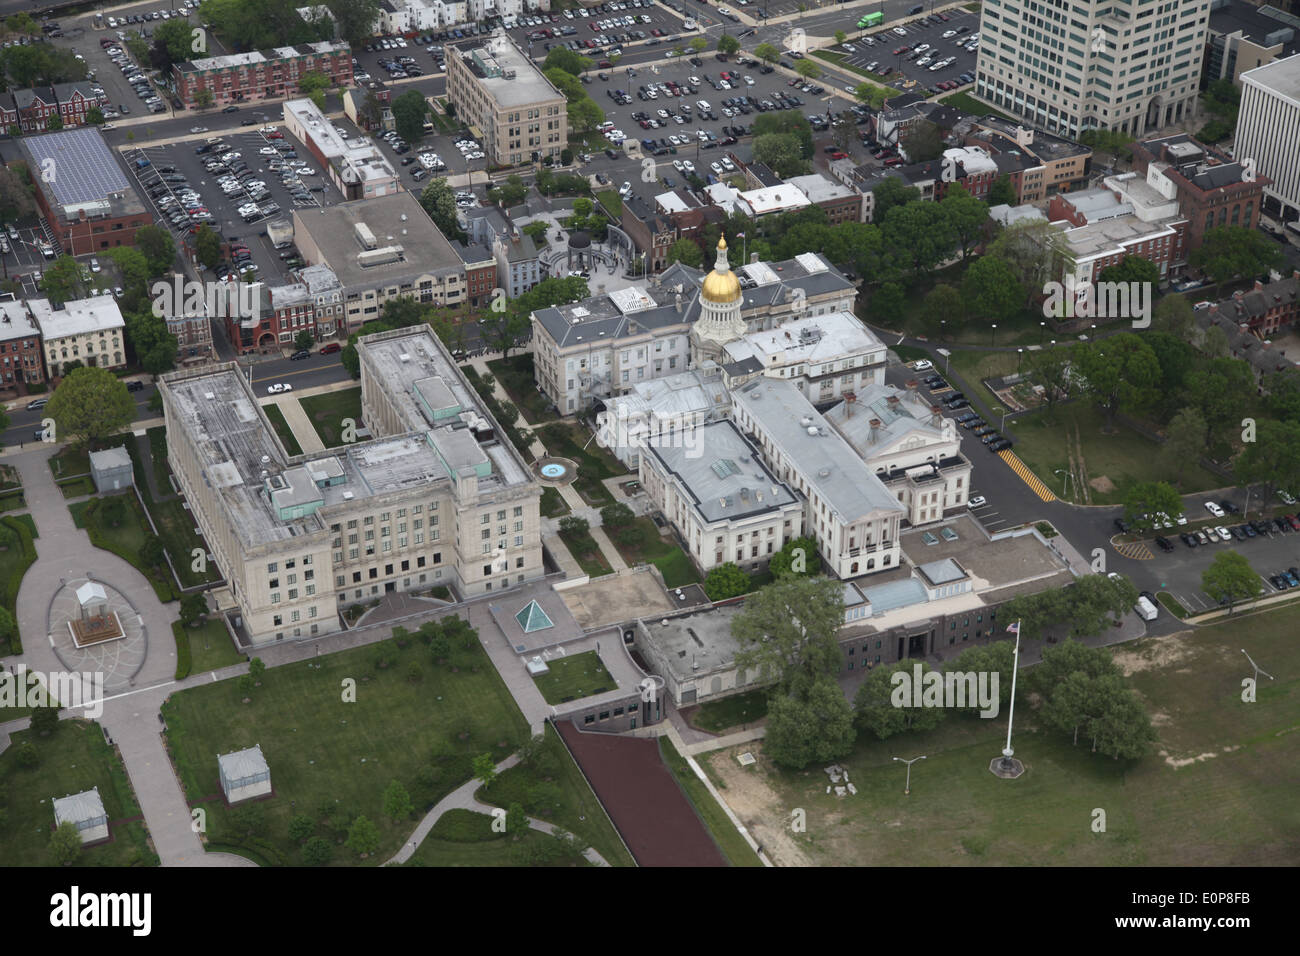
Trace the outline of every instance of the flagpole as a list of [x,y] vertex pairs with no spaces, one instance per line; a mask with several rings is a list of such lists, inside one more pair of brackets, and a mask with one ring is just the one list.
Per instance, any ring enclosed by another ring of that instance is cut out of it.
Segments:
[[1013,678],[1011,694],[1006,747],[1003,752],[1004,757],[1008,759],[1012,757],[1014,752],[1011,745],[1012,729],[1014,714],[1014,706],[1016,682],[1018,671],[1018,657],[1021,621],[1018,620],[1016,626],[1016,643],[1013,655]]

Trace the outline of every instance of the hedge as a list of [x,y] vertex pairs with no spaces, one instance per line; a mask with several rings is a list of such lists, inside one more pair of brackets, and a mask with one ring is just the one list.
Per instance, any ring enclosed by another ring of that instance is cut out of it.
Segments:
[[[31,532],[27,524],[12,517],[0,518],[0,523],[13,530],[18,537],[23,555],[21,560],[11,572],[8,581],[4,582],[3,602],[5,607],[16,620],[16,601],[24,574],[37,559]],[[19,655],[22,651],[21,634],[17,632],[9,641],[10,653]]]
[[176,621],[171,624],[177,647],[177,662],[175,674],[175,679],[180,680],[188,676],[192,668],[192,657],[190,641],[183,622]]

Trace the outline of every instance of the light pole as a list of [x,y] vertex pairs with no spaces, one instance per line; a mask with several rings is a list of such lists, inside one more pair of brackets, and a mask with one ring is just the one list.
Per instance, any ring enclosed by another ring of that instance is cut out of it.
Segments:
[[1040,346],[1042,345],[1045,337],[1045,321],[1040,321]]
[[892,758],[894,761],[903,762],[907,765],[907,771],[905,787],[905,795],[910,795],[910,772],[912,764],[920,760],[928,759],[923,755],[908,760],[897,756]]
[[1023,358],[1024,348],[1017,348],[1018,355],[1017,372],[1019,373],[1021,367],[1021,363]]
[[1001,420],[1000,431],[1003,431],[1005,427],[1005,420],[1008,410],[996,405],[992,407],[992,411],[996,414],[1000,412],[1001,414]]
[[993,323],[991,326],[992,333],[991,344],[992,347],[995,347],[996,339],[996,332],[997,324]]
[[1071,476],[1068,471],[1061,469],[1055,469],[1054,474],[1063,476],[1063,495],[1068,495],[1068,489]]
[[939,349],[935,351],[944,357],[945,361],[945,374],[947,374],[949,370],[951,351],[946,349]]

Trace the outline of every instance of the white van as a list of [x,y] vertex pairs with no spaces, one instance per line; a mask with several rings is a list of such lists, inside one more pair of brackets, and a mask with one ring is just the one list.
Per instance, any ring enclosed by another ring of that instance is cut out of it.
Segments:
[[1151,621],[1156,619],[1158,615],[1158,609],[1148,598],[1140,596],[1134,610],[1146,621]]

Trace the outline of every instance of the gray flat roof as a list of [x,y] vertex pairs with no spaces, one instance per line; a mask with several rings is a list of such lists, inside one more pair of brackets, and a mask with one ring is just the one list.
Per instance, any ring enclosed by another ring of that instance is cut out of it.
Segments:
[[698,672],[708,672],[732,664],[741,645],[731,634],[732,622],[742,609],[737,604],[668,619],[666,626],[659,619],[645,620],[643,624],[648,641],[659,648],[674,676],[679,680],[690,679],[698,673],[692,665],[698,665]]
[[[144,208],[115,156],[105,143],[99,130],[94,127],[83,127],[20,139],[20,147],[30,157],[28,165],[33,174],[33,181],[52,198],[51,207],[72,207],[101,203],[105,204],[104,214],[119,215],[143,212]],[[39,172],[47,167],[55,173],[50,177],[42,176]]]
[[1287,57],[1242,73],[1241,78],[1244,82],[1248,80],[1294,101],[1300,102],[1300,53]]
[[481,84],[501,107],[522,106],[543,100],[563,97],[526,54],[521,51],[505,34],[493,36],[450,45],[446,53],[460,55]]
[[68,822],[79,823],[107,818],[103,803],[96,786],[90,790],[52,800],[56,823]]
[[744,406],[791,462],[845,522],[877,512],[901,513],[905,510],[852,447],[828,424],[792,382],[762,377],[733,392],[733,403]]
[[764,466],[756,450],[729,419],[700,426],[690,447],[668,440],[662,448],[652,440],[647,451],[658,459],[666,470],[678,477],[693,501],[696,510],[706,522],[745,518],[770,512],[799,501],[793,492]]

